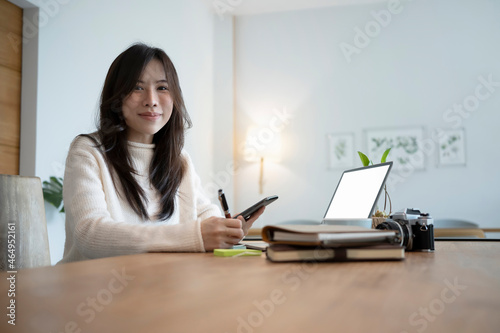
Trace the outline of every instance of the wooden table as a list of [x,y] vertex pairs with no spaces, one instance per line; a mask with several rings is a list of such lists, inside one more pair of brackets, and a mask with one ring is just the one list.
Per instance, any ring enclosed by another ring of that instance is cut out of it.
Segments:
[[9,275],[1,272],[1,332],[40,332],[49,333],[72,332],[245,332],[307,332],[500,332],[500,242],[436,242],[436,251],[432,253],[407,253],[407,259],[399,262],[317,263],[272,263],[261,257],[220,258],[208,253],[153,253],[93,260],[36,269],[19,270],[16,276],[16,327],[9,325],[5,316],[7,300],[6,279]]

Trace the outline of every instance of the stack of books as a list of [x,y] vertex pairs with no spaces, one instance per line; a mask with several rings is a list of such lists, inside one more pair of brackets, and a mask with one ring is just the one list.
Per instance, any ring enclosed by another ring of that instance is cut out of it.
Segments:
[[271,261],[276,262],[307,261],[353,261],[376,260],[402,260],[405,256],[404,248],[400,244],[399,235],[394,231],[372,229],[356,226],[332,225],[270,225],[263,228],[262,233],[263,240],[269,244],[266,253],[267,258]]

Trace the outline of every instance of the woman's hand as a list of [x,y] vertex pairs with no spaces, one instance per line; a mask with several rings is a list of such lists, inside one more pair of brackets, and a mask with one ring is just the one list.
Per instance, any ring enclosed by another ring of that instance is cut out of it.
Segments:
[[204,244],[205,251],[210,251],[217,249],[232,248],[232,246],[238,244],[241,240],[248,232],[248,231],[253,224],[264,211],[266,207],[263,207],[253,214],[249,220],[245,221],[242,216],[238,216],[238,218],[231,218],[211,217],[201,222],[201,232]]
[[241,215],[237,217],[242,223],[242,228],[245,236],[247,235],[249,230],[252,226],[255,221],[261,216],[265,209],[265,207],[261,207],[258,211],[251,215],[250,219],[246,221],[245,220]]
[[204,244],[205,250],[210,251],[221,248],[230,248],[241,240],[244,236],[242,226],[242,222],[238,219],[229,219],[218,217],[211,217],[201,222],[201,232]]

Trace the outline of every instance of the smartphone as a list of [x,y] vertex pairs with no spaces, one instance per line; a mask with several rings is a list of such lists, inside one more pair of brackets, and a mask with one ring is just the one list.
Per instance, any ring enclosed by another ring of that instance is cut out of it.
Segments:
[[265,198],[260,201],[236,216],[243,216],[245,220],[248,220],[251,216],[253,214],[261,208],[261,207],[266,206],[278,199],[278,195],[274,195]]

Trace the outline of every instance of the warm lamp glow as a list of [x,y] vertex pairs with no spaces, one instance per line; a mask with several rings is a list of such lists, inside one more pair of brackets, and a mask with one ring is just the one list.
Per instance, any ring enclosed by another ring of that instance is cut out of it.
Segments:
[[244,159],[250,162],[260,162],[259,185],[259,194],[263,194],[264,174],[264,159],[276,162],[280,160],[281,154],[281,134],[268,128],[248,128],[246,137]]
[[273,131],[269,128],[260,128],[252,127],[247,130],[247,133],[245,143],[245,149],[244,160],[251,162],[258,162],[261,158],[265,158],[266,160],[279,161],[281,156],[281,137],[280,133]]

